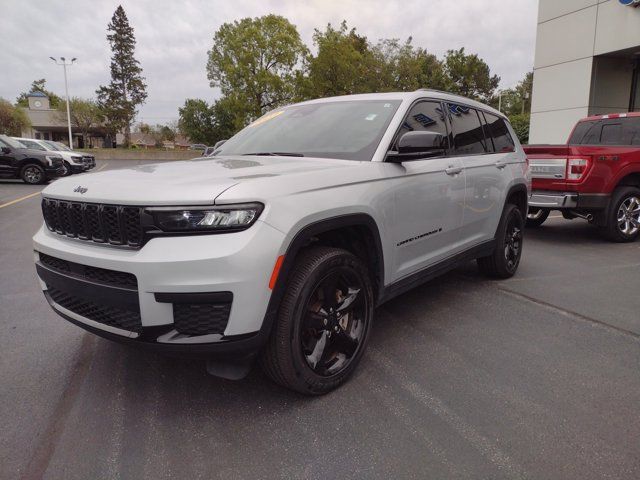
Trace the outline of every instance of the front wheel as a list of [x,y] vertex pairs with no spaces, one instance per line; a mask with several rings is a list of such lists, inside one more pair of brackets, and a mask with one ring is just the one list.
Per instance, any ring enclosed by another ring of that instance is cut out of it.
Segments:
[[526,222],[526,227],[532,228],[536,228],[542,225],[546,221],[549,216],[550,212],[548,209],[537,208],[531,207],[528,211]]
[[46,178],[45,172],[43,168],[38,165],[34,164],[27,164],[21,171],[21,178],[25,183],[30,184],[40,184],[45,182]]
[[512,204],[507,204],[504,209],[496,234],[496,245],[493,253],[486,257],[478,258],[477,262],[480,272],[485,275],[494,278],[499,278],[504,279],[512,277],[516,272],[522,256],[524,220],[521,212],[517,206]]
[[605,237],[614,242],[631,242],[637,239],[640,233],[640,188],[628,186],[616,189],[612,197],[607,217],[607,221],[604,230]]
[[345,250],[325,247],[316,247],[303,252],[293,268],[269,341],[261,355],[260,362],[265,373],[273,380],[283,386],[307,395],[318,395],[326,393],[338,387],[352,374],[363,355],[373,318],[374,305],[372,283],[367,270],[361,260]]

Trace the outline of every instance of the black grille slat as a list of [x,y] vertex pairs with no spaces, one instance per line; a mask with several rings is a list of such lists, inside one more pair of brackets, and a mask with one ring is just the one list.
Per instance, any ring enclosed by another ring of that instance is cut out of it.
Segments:
[[197,304],[175,303],[173,305],[174,323],[175,329],[180,333],[191,335],[223,334],[226,328],[229,319],[231,303],[207,304]]
[[118,287],[137,290],[137,279],[134,274],[112,270],[75,263],[60,259],[41,253],[39,253],[40,262],[53,270],[65,273],[70,273],[76,277]]
[[47,199],[43,199],[42,204],[43,216],[48,229],[61,235],[101,243],[108,243],[114,245],[123,245],[139,249],[144,243],[145,238],[142,223],[143,207],[108,205]]
[[123,309],[101,304],[91,300],[76,296],[52,287],[48,287],[48,292],[52,300],[57,304],[72,312],[83,317],[100,323],[106,325],[134,332],[142,332],[142,327],[140,313],[139,311]]

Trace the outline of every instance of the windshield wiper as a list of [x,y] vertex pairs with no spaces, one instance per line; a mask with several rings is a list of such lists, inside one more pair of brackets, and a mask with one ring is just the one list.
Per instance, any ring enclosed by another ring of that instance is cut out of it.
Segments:
[[305,156],[301,153],[289,152],[257,152],[253,153],[247,153],[242,155],[245,156],[284,156],[299,157],[303,157]]

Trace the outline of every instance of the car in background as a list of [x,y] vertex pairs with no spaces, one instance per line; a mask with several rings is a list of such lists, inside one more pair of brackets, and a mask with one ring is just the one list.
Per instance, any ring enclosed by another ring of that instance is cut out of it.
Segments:
[[64,164],[64,172],[63,176],[67,176],[75,173],[79,173],[87,171],[95,167],[95,160],[94,156],[85,154],[81,152],[75,152],[59,142],[19,137],[12,137],[28,148],[42,151],[55,152],[63,158]]
[[195,150],[202,151],[206,150],[207,146],[208,145],[200,144],[192,144],[191,146],[190,144],[189,150]]
[[581,218],[598,227],[606,238],[615,242],[631,242],[640,237],[640,113],[623,113],[588,117],[579,121],[570,135],[567,143],[562,145],[530,145],[523,147],[530,161],[533,183],[533,188],[527,221],[528,227],[539,227],[545,222],[551,210],[560,211],[565,219]]
[[25,183],[32,184],[40,184],[63,174],[64,170],[63,158],[59,155],[38,149],[27,148],[21,143],[5,135],[0,135],[0,177],[5,178],[21,178]]
[[215,147],[209,146],[207,147],[206,147],[202,154],[203,157],[207,157],[211,155],[215,151]]

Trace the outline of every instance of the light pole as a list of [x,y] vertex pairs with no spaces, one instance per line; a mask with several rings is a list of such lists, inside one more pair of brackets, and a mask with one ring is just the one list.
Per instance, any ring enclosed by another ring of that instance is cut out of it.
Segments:
[[53,57],[49,57],[58,65],[63,66],[64,73],[65,87],[66,100],[67,120],[68,125],[69,147],[71,149],[73,149],[72,131],[71,125],[70,114],[69,97],[67,75],[67,66],[70,66],[77,60],[74,56],[69,63],[66,61],[65,57],[60,57],[60,62]]

